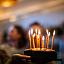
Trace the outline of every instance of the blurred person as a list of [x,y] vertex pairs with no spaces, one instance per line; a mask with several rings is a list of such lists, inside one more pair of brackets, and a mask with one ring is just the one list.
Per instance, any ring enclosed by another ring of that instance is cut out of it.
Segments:
[[[15,59],[15,60],[13,58],[11,58],[14,54],[22,54],[23,56],[25,48],[27,42],[27,40],[26,40],[26,34],[25,34],[25,31],[22,29],[23,28],[17,25],[15,25],[10,27],[7,33],[5,32],[3,36],[4,38],[3,39],[5,40],[3,41],[4,43],[3,43],[0,45],[0,48],[2,50],[5,51],[10,58],[9,58],[9,61],[7,63],[9,63],[11,61],[11,64],[12,62],[16,62],[17,59]],[[23,63],[24,61],[22,61],[22,59],[21,60]],[[16,58],[16,56],[13,57]],[[3,59],[5,59],[5,57]],[[7,41],[7,40],[9,40]],[[2,58],[1,58],[2,59]],[[1,60],[0,61],[1,61]],[[14,61],[13,60],[14,60]],[[6,62],[5,63],[6,63]]]
[[[26,64],[26,62],[22,59],[27,57],[24,56],[24,53],[23,53],[26,48],[26,44],[27,44],[26,35],[25,31],[22,29],[23,28],[17,25],[12,26],[9,28],[9,31],[8,31],[8,39],[9,39],[9,44],[10,44],[10,46],[11,46],[15,48],[18,50],[15,54],[20,54],[21,55],[21,57],[20,56],[17,56],[13,54],[12,58],[11,58],[11,61],[10,64]],[[21,54],[22,54],[22,55]]]
[[35,32],[35,28],[36,29],[41,31],[41,34],[43,34],[45,29],[44,28],[40,23],[36,22],[35,22],[31,24],[30,24],[29,28],[32,28]]
[[4,39],[2,44],[0,45],[0,49],[5,50],[9,56],[11,56],[16,53],[19,53],[24,54],[24,51],[26,47],[26,43],[27,43],[25,31],[24,32],[23,28],[17,25],[13,25],[15,26],[11,26],[11,29],[10,27],[7,33],[5,32],[4,36],[3,40]]
[[26,36],[25,32],[24,31],[20,26],[16,25],[15,26],[11,26],[9,29],[8,34],[9,42],[12,42],[10,43],[9,44],[14,47],[19,48],[25,47],[26,43],[27,43]]

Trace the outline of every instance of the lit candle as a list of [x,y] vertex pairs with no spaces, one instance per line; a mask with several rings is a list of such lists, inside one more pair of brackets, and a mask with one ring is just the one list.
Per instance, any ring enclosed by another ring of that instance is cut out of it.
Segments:
[[29,31],[29,42],[30,40],[29,44],[30,50],[31,48],[31,41],[30,30]]
[[33,47],[35,50],[35,41],[34,43],[35,32],[33,35]]
[[45,39],[43,35],[42,40],[42,48],[44,48],[44,39]]
[[50,31],[48,34],[48,42],[47,49],[49,44],[50,38]]
[[48,36],[50,36],[50,32],[49,31]]
[[33,29],[31,27],[31,36],[33,33]]
[[46,32],[48,36],[48,29],[46,29]]
[[51,49],[53,49],[54,43],[54,42],[55,30],[54,30],[52,38],[52,44]]
[[35,30],[36,32],[37,35],[37,29]]
[[40,35],[37,35],[37,48],[40,48]]
[[38,34],[38,40],[37,38],[38,42],[38,48],[40,48],[40,43],[41,31],[39,29]]
[[48,37],[49,33],[47,28],[46,30],[46,34],[47,32],[46,39],[46,48],[48,48],[48,39],[49,41]]
[[42,34],[41,33],[40,29],[38,32],[38,35]]
[[36,45],[36,49],[38,46],[38,40],[37,33],[37,29],[35,29],[35,34],[36,32],[35,36],[35,40],[36,44],[35,42]]

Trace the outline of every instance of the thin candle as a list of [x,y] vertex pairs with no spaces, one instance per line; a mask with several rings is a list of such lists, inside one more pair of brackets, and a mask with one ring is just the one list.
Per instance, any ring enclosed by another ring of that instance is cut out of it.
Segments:
[[50,32],[49,31],[48,36],[50,36]]
[[42,48],[44,48],[44,41],[45,37],[43,35],[42,40]]
[[48,42],[47,49],[50,41],[50,31],[48,34]]
[[40,35],[37,35],[37,48],[40,48]]
[[35,36],[36,40],[35,38],[36,42],[36,49],[38,47],[38,43],[37,39],[38,41],[37,33],[37,29],[35,29],[35,34],[36,32]]
[[33,33],[33,29],[31,27],[31,36]]
[[41,33],[40,29],[38,32],[38,35],[42,34]]
[[49,33],[47,28],[46,30],[46,34],[47,32],[46,37],[46,48],[48,48],[48,37]]
[[36,33],[37,35],[37,29],[35,29]]
[[55,30],[54,30],[52,38],[52,44],[51,49],[53,49],[54,43],[54,42]]
[[38,34],[38,45],[40,49],[40,41],[41,35],[41,31],[39,29]]
[[39,38],[40,42],[39,40],[40,50],[42,47],[42,38],[41,31],[40,28],[38,32]]
[[35,32],[33,35],[33,47],[35,50],[35,41],[34,43]]
[[48,29],[46,29],[46,32],[48,36]]

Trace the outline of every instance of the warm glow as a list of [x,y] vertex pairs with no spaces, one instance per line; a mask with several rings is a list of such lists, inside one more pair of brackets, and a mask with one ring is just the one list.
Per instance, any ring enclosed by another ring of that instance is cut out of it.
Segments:
[[37,28],[36,30],[36,35],[37,33]]
[[33,37],[35,37],[35,33],[34,32]]
[[49,31],[48,36],[50,36],[50,32]]
[[[30,49],[33,50],[45,50],[46,51],[53,50],[54,42],[55,29],[53,32],[52,41],[51,48],[48,47],[50,42],[50,33],[47,28],[46,31],[47,35],[46,36],[42,36],[40,28],[39,30],[35,29],[35,33],[34,34],[33,28],[31,28],[28,33],[29,33],[29,38],[30,44],[29,42],[30,46]],[[45,46],[46,43],[46,48]]]
[[44,42],[45,37],[43,35],[42,39]]
[[46,29],[46,32],[48,36],[48,29]]
[[33,29],[31,27],[31,36],[33,33]]
[[33,48],[35,48],[35,41],[34,43],[35,32],[33,35]]
[[16,0],[6,0],[1,2],[1,6],[5,7],[9,7],[13,6],[16,2]]
[[41,36],[37,35],[38,38]]
[[30,29],[29,31],[29,37],[30,35]]
[[55,35],[55,31],[54,29],[53,36]]
[[43,35],[42,40],[42,48],[44,48],[44,41],[45,37]]
[[38,35],[42,34],[41,33],[40,29],[38,32]]

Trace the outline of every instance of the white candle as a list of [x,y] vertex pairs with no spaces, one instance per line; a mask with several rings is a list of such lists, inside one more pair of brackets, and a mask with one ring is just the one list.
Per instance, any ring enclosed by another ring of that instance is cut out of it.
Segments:
[[38,32],[38,35],[42,34],[41,33],[40,29]]
[[45,37],[43,35],[42,40],[42,48],[44,48],[44,41]]
[[39,46],[41,50],[42,46],[42,39],[41,30],[39,29],[38,33],[39,37],[39,41],[40,39],[39,44],[41,46]]
[[55,31],[54,29],[53,36],[55,36]]
[[47,28],[46,31],[47,34],[46,39],[46,46],[48,49],[49,42],[50,37],[49,39],[50,33],[50,31],[49,33]]
[[48,36],[48,29],[46,29],[46,32]]
[[35,30],[36,32],[37,35],[37,29]]
[[31,27],[31,36],[33,33],[33,29]]
[[50,38],[50,31],[48,34],[48,44],[49,46]]
[[54,30],[52,38],[52,44],[51,49],[53,49],[54,43],[54,42],[55,30]]
[[50,32],[49,31],[48,36],[50,36]]

